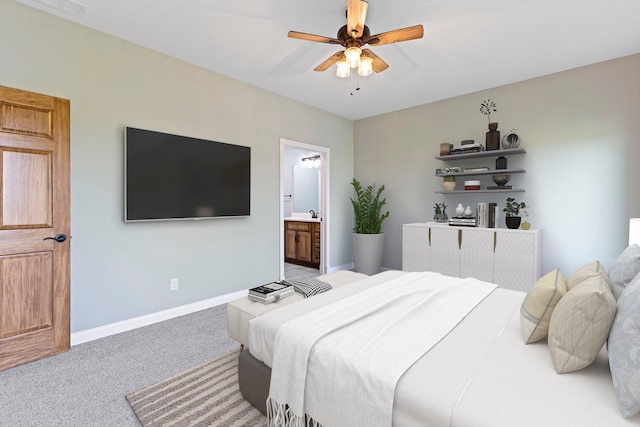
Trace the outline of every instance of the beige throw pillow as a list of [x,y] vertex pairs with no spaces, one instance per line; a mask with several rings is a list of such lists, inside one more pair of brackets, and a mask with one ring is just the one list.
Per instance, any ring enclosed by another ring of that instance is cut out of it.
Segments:
[[548,273],[533,284],[524,299],[521,308],[521,330],[526,345],[543,339],[547,337],[549,324],[554,308],[567,291],[567,286],[560,270],[556,269]]
[[577,270],[567,277],[566,281],[568,290],[572,289],[574,287],[580,283],[586,280],[599,274],[603,274],[603,275],[609,286],[612,290],[612,285],[607,274],[605,269],[601,263],[597,260],[592,262],[581,267]]
[[571,288],[557,304],[552,314],[549,327],[548,344],[551,357],[557,373],[567,373],[582,369],[590,365],[596,358],[608,336],[616,313],[616,302],[606,280],[603,275],[596,275]]

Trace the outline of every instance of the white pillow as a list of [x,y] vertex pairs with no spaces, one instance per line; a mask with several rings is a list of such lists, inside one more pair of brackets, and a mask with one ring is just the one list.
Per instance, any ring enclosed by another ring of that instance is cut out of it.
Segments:
[[615,392],[621,412],[626,417],[632,417],[640,414],[640,272],[624,290],[618,300],[618,310],[609,337],[608,343],[609,359]]
[[590,365],[596,358],[608,336],[616,313],[616,302],[603,275],[599,275],[590,278],[575,286],[566,293],[557,304],[552,314],[549,327],[548,346],[555,369],[557,373],[567,373],[582,369]]
[[547,337],[550,319],[553,311],[557,303],[567,293],[567,286],[563,277],[559,269],[555,269],[545,275],[533,284],[524,299],[520,310],[521,328],[525,344],[532,343],[543,339]]

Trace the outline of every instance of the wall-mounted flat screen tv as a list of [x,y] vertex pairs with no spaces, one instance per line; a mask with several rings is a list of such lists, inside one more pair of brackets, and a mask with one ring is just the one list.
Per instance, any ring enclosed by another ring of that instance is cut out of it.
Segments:
[[124,145],[125,149],[125,221],[183,220],[228,217],[241,217],[250,215],[250,194],[251,148],[232,144],[181,136],[129,127],[125,127]]

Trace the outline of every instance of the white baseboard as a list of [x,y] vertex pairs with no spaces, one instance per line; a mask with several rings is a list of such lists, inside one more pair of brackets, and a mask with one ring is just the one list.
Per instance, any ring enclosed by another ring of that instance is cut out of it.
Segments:
[[118,322],[82,331],[71,333],[71,346],[80,344],[94,340],[156,323],[224,304],[247,295],[247,291],[244,290],[180,306]]
[[350,270],[354,268],[354,264],[353,262],[351,263],[338,266],[327,267],[327,274],[336,272],[342,270]]

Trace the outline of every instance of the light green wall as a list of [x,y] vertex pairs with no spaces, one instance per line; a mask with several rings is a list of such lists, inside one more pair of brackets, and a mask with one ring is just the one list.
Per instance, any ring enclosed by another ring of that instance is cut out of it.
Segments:
[[[72,270],[71,319],[74,332],[245,289],[253,285],[279,279],[279,151],[282,138],[331,148],[331,267],[351,263],[350,242],[351,215],[348,196],[353,169],[353,122],[247,85],[38,11],[12,1],[1,1],[0,6],[0,39],[3,45],[0,72],[0,85],[71,99],[71,170]],[[123,129],[125,125],[252,147],[252,211],[250,218],[142,223],[123,223]],[[179,291],[169,292],[170,278],[179,278]]]
[[[389,268],[401,268],[402,223],[432,221],[434,203],[445,201],[449,207],[446,212],[452,216],[458,203],[474,206],[480,201],[504,203],[507,195],[447,195],[433,194],[441,185],[442,179],[434,176],[435,169],[445,164],[433,158],[439,154],[439,143],[446,142],[459,144],[461,140],[472,139],[484,143],[487,120],[478,110],[482,101],[488,98],[496,102],[498,111],[491,116],[502,132],[518,129],[527,155],[509,158],[509,167],[524,167],[526,174],[512,177],[512,183],[527,190],[515,196],[531,206],[529,220],[534,228],[543,228],[543,272],[559,267],[566,276],[583,264],[599,258],[606,266],[627,246],[629,217],[640,217],[640,173],[637,165],[640,151],[640,55],[627,57],[370,118],[355,122],[355,176],[365,183],[385,184],[391,217],[382,225],[386,236],[383,265]],[[460,166],[495,166],[493,157],[486,161],[470,161]]]
[[[628,217],[640,215],[639,173],[636,163],[640,155],[640,55],[629,57],[362,120],[356,122],[352,122],[71,23],[11,1],[1,1],[0,6],[0,38],[3,42],[0,84],[71,99],[72,301],[72,332],[79,331],[244,289],[254,284],[276,279],[279,271],[279,138],[331,148],[331,251],[330,268],[351,263],[350,233],[352,222],[350,181],[354,173],[363,183],[385,184],[391,216],[382,226],[387,234],[383,266],[401,268],[401,224],[432,219],[434,202],[447,201],[449,215],[458,202],[472,205],[487,198],[439,196],[433,193],[442,183],[432,174],[442,163],[434,159],[441,143],[484,138],[486,119],[478,110],[481,101],[491,97],[500,109],[493,117],[503,132],[517,127],[528,153],[509,165],[526,167],[527,173],[513,180],[528,189],[521,197],[531,205],[529,221],[544,230],[543,270],[559,267],[566,273],[595,258],[607,264],[626,246]],[[252,146],[252,217],[244,219],[128,224],[123,223],[123,161],[122,128],[126,125]],[[169,292],[169,278],[180,278],[180,291]]]

